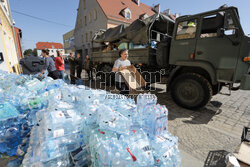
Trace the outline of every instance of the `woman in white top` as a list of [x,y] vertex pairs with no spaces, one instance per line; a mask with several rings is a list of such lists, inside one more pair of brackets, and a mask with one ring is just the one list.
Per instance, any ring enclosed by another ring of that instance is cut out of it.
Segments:
[[127,95],[129,94],[129,89],[127,85],[126,86],[125,82],[119,73],[119,71],[121,71],[125,69],[130,66],[131,66],[131,62],[128,59],[129,53],[128,55],[128,51],[127,49],[123,49],[119,51],[119,54],[120,58],[115,61],[112,71],[117,73],[115,75],[116,88],[119,90],[120,90],[120,94]]

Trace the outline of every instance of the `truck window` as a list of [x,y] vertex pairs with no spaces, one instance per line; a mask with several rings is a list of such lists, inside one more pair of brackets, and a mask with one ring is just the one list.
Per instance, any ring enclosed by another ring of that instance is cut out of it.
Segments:
[[193,19],[195,20],[183,21],[185,22],[180,22],[178,25],[176,36],[177,41],[178,40],[183,39],[190,39],[195,38],[197,27],[197,19]]
[[223,28],[224,26],[224,12],[219,12],[219,13],[207,16],[206,16],[202,19],[201,36],[199,37],[204,38],[213,37],[217,36],[217,33],[218,29]]
[[224,34],[227,35],[234,35],[236,30],[237,29],[235,25],[232,17],[230,13],[226,13],[226,18],[225,25],[224,29],[225,28]]

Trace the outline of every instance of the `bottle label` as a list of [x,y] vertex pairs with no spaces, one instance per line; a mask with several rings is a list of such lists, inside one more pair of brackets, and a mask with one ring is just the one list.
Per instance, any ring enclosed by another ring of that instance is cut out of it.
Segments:
[[148,142],[144,140],[139,140],[137,143],[139,147],[143,152],[143,153],[146,157],[151,155],[151,148]]
[[53,137],[55,138],[59,137],[64,136],[64,129],[58,129],[60,130],[55,130],[53,133]]
[[65,118],[68,119],[72,118],[71,114],[72,116],[72,111],[71,110],[65,111],[65,110],[61,112],[63,113]]

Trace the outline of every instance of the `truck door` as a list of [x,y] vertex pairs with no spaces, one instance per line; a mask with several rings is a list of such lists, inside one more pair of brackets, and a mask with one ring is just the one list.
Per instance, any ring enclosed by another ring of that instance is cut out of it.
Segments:
[[216,72],[216,77],[217,81],[222,82],[234,82],[235,70],[236,69],[237,57],[239,53],[240,45],[240,38],[238,34],[237,35],[237,31],[240,28],[236,26],[232,11],[228,9],[227,11],[223,11],[202,16],[200,21],[201,25],[199,36],[197,39],[196,51],[195,56],[195,61],[200,61],[207,62],[215,68]]
[[198,19],[196,18],[190,18],[190,19],[182,21],[184,20],[179,20],[176,24],[177,26],[175,27],[174,34],[171,45],[170,54],[171,55],[169,60],[170,64],[175,64],[177,60],[178,61],[186,61],[190,60],[190,55],[195,53],[196,40],[197,32]]

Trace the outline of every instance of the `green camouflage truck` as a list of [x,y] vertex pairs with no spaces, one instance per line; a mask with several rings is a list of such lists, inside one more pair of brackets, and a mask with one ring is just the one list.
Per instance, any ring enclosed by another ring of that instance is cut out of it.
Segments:
[[98,71],[110,72],[114,62],[118,57],[118,50],[123,47],[129,49],[129,60],[143,70],[154,70],[165,69],[168,77],[168,81],[167,88],[175,102],[182,107],[190,109],[197,109],[206,105],[210,100],[212,96],[220,92],[222,86],[228,85],[230,89],[234,89],[233,84],[240,83],[240,89],[245,90],[250,90],[250,38],[245,35],[240,23],[239,14],[236,7],[221,7],[218,9],[193,15],[182,16],[173,21],[165,15],[157,14],[150,17],[144,20],[139,19],[135,21],[128,27],[121,25],[103,32],[98,32],[93,39],[93,43],[99,44],[99,46],[92,49],[91,58],[97,67]]

